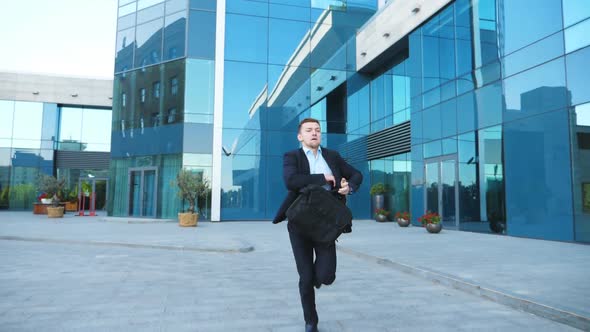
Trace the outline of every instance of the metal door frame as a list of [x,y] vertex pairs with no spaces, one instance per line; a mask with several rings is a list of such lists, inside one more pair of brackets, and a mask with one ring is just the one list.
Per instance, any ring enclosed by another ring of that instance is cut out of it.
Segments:
[[428,205],[428,199],[426,182],[427,176],[427,170],[426,165],[429,164],[436,163],[437,167],[438,179],[437,185],[438,189],[438,204],[439,212],[438,212],[441,217],[441,223],[444,215],[442,197],[442,192],[443,190],[441,185],[442,175],[442,162],[451,160],[455,162],[455,178],[454,182],[455,190],[455,223],[450,227],[458,229],[459,227],[460,212],[459,207],[460,207],[459,200],[459,189],[458,154],[451,154],[442,156],[424,159],[424,164],[423,166],[425,183],[423,193],[424,206],[423,213],[425,213]]
[[[108,210],[109,186],[109,178],[105,177],[90,177],[87,176],[83,177],[79,177],[78,180],[78,193],[82,193],[82,182],[91,182],[92,192],[90,193],[94,193],[96,196],[96,182],[97,180],[102,181],[103,179],[106,183],[106,186],[105,191],[106,189],[105,198],[105,206],[104,210]],[[93,204],[92,209],[96,211],[96,197],[95,195],[94,200],[90,200],[90,204]],[[90,205],[89,207],[88,206],[89,210],[91,209]]]
[[145,180],[145,171],[155,171],[154,188],[155,189],[153,201],[154,211],[153,215],[143,215],[143,209],[144,201],[143,196],[140,197],[139,207],[140,215],[136,217],[151,217],[155,218],[157,214],[158,173],[158,167],[152,166],[147,167],[138,167],[128,168],[128,193],[127,208],[128,216],[132,217],[131,211],[129,210],[131,206],[131,190],[132,172],[141,172],[140,181],[140,185],[139,189],[141,194],[143,194],[144,190]]

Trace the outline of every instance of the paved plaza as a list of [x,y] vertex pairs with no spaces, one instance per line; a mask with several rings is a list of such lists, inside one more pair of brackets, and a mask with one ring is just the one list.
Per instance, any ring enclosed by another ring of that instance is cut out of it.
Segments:
[[[200,222],[197,228],[181,228],[171,222],[138,222],[134,220],[66,215],[64,219],[51,219],[26,212],[0,212],[0,331],[303,331],[303,322],[297,284],[297,275],[285,223],[273,225],[269,222]],[[590,274],[590,246],[443,230],[441,234],[429,235],[420,227],[399,228],[397,224],[355,220],[352,234],[343,235],[339,241],[337,278],[335,283],[316,292],[321,331],[574,331],[588,328],[590,313],[590,290],[586,279]]]

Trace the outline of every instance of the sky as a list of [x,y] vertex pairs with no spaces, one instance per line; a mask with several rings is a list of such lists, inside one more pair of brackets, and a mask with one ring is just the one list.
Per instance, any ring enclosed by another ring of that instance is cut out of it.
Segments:
[[0,72],[37,73],[63,76],[113,79],[117,13],[117,0],[0,0],[0,39],[2,46],[0,53]]

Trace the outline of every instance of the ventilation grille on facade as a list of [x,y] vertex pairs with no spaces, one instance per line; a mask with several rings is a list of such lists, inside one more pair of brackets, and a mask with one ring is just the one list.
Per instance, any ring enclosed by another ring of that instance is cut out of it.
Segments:
[[371,134],[367,136],[367,160],[378,159],[402,153],[410,152],[411,148],[410,131],[410,121],[405,122],[397,125],[375,133]]
[[56,158],[55,163],[58,168],[94,169],[108,169],[110,164],[110,152],[97,152],[75,151],[66,151],[58,150],[56,153]]
[[344,159],[349,163],[353,164],[357,162],[362,162],[367,160],[367,137],[362,137],[353,141],[342,144],[339,148],[339,151]]

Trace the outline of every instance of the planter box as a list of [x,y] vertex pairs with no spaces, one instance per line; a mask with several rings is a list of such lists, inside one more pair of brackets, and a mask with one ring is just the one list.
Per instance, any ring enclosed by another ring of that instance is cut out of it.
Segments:
[[65,205],[65,211],[78,211],[78,203],[76,202],[66,202]]
[[198,218],[198,214],[196,213],[178,213],[179,225],[179,226],[184,227],[196,227],[197,225]]

